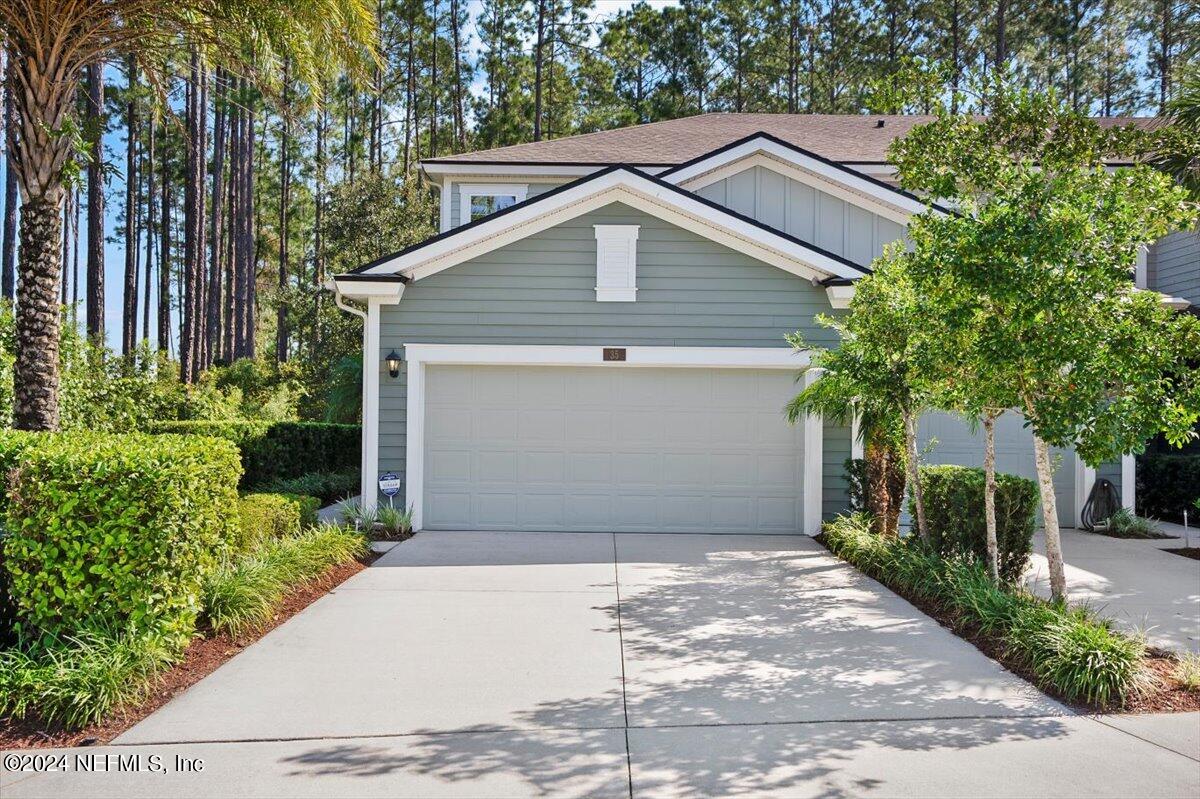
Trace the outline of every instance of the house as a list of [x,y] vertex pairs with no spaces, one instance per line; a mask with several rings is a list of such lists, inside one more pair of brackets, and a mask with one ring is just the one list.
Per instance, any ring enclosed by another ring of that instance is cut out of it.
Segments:
[[[709,114],[615,130],[426,160],[420,166],[440,190],[441,231],[426,241],[334,278],[339,305],[365,318],[363,497],[377,499],[377,476],[391,471],[404,483],[398,501],[413,509],[415,529],[450,529],[764,533],[812,532],[847,505],[844,459],[860,453],[851,429],[816,417],[790,426],[781,415],[808,357],[787,347],[783,336],[799,329],[816,344],[832,345],[831,331],[813,324],[815,314],[847,308],[856,282],[888,243],[903,237],[908,220],[924,203],[896,186],[885,150],[922,117]],[[983,447],[965,422],[933,413],[921,425],[933,460],[979,465]],[[1073,526],[1096,474],[1067,451],[1056,474],[1061,522]],[[1014,413],[999,424],[999,469],[1033,476],[1032,442]],[[1138,277],[1174,274],[1175,243],[1165,243],[1151,253]],[[1100,470],[1133,502],[1133,458]]]

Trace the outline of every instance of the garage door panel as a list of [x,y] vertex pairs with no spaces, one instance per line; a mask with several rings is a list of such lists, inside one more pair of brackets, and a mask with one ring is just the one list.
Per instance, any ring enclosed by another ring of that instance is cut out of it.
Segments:
[[426,422],[426,528],[447,529],[793,533],[802,525],[802,435],[799,427],[786,424],[781,408],[796,390],[791,373],[763,370],[657,369],[621,367],[477,367],[432,365],[427,369]]

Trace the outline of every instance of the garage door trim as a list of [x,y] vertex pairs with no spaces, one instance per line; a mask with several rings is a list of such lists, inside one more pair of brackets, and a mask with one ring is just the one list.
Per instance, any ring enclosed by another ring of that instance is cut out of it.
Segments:
[[[819,369],[809,369],[809,353],[785,348],[632,346],[624,348],[626,361],[606,363],[603,352],[605,346],[444,344],[406,343],[404,347],[407,377],[406,498],[412,509],[414,530],[423,530],[423,510],[425,455],[425,368],[430,365],[592,366],[598,368],[627,368],[654,367],[805,370],[800,384],[805,387],[818,378]],[[821,417],[809,415],[803,419],[803,498],[804,532],[811,535],[819,532],[821,520],[823,434]]]

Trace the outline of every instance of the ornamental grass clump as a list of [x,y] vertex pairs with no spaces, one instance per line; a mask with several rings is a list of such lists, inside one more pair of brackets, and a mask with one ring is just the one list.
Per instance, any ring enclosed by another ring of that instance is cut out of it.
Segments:
[[255,552],[230,558],[206,579],[202,592],[203,617],[212,631],[237,636],[261,626],[271,619],[288,591],[323,574],[330,568],[362,556],[367,551],[363,537],[353,530],[328,526],[310,529],[298,535],[264,541]]
[[1085,608],[1073,608],[1046,601],[1023,590],[991,581],[981,561],[968,554],[943,559],[916,539],[888,539],[873,535],[866,514],[845,515],[825,525],[823,539],[832,552],[903,595],[936,603],[979,632],[997,639],[1008,662],[1029,674],[1040,687],[1064,699],[1103,708],[1119,705],[1142,689],[1146,679],[1143,664],[1145,645],[1141,639],[1115,630],[1109,620],[1101,619]]
[[0,651],[0,714],[19,720],[32,717],[72,729],[99,722],[115,709],[143,698],[160,672],[177,660],[178,651],[171,641],[152,635],[119,634],[102,627],[92,627],[64,636],[46,635],[40,640]]

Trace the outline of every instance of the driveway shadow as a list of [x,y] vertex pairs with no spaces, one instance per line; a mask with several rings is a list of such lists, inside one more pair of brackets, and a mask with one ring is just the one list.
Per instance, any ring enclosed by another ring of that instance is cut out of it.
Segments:
[[[871,750],[909,751],[968,750],[1007,741],[1061,738],[1070,732],[1058,705],[872,581],[834,559],[808,539],[745,542],[729,537],[617,536],[621,601],[603,607],[612,629],[621,629],[626,682],[598,695],[542,703],[516,713],[512,730],[470,729],[447,733],[429,730],[373,743],[323,743],[285,760],[299,775],[347,774],[365,777],[413,773],[463,785],[500,773],[516,776],[531,794],[561,796],[624,793],[629,789],[596,777],[612,767],[613,733],[628,735],[636,790],[667,788],[681,794],[752,794],[823,783],[847,762]],[[623,701],[629,730],[587,729],[600,709]],[[856,786],[830,786],[828,796],[853,795]],[[880,786],[887,778],[881,775],[857,786],[859,792]]]

